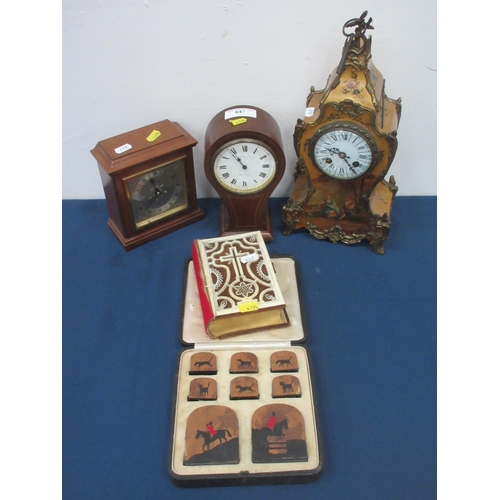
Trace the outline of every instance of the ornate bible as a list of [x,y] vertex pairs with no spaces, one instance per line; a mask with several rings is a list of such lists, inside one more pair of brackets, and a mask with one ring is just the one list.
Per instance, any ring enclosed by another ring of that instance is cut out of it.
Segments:
[[260,231],[207,239],[198,239],[193,241],[192,250],[193,261],[206,331],[213,338],[218,338],[287,326],[290,324],[284,300],[267,249]]

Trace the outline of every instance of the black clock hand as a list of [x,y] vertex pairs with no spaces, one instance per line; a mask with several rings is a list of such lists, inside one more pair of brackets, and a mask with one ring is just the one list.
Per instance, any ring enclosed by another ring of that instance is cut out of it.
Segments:
[[351,165],[347,159],[351,158],[336,148],[330,148],[328,150],[331,155],[336,154],[348,164],[349,169],[356,173],[356,172],[355,168],[359,167],[359,162],[356,161]]
[[247,166],[243,164],[240,158],[234,153],[230,150],[230,152],[237,161],[241,164],[243,169],[246,170],[247,168]]
[[348,157],[349,159],[351,158],[344,153],[340,152],[339,153],[339,157],[345,161],[348,165],[351,170],[352,168],[352,167],[347,159]]
[[327,150],[331,153],[329,154],[337,154],[340,158],[345,160],[347,158],[351,159],[350,158],[350,157],[346,155],[346,154],[342,152],[337,148],[330,148]]
[[344,153],[340,153],[339,156],[341,158],[346,162],[349,168],[352,172],[356,173],[355,167],[356,169],[359,165],[359,162],[355,161],[352,165],[348,162],[346,158],[350,158],[350,157],[345,155]]
[[352,171],[355,172],[354,168],[359,166],[359,162],[355,161],[352,166],[347,159],[350,159],[350,156],[347,155],[336,148],[333,148],[329,149],[330,154],[338,154],[339,158],[344,160]]
[[148,204],[145,208],[146,212],[155,200],[156,201],[158,197],[155,192],[155,195]]
[[168,193],[166,192],[168,191],[163,191],[157,187],[153,178],[148,179],[153,186],[154,190],[153,196],[144,210],[148,210],[151,205],[163,195]]
[[158,193],[162,194],[162,191],[156,186],[155,181],[153,178],[148,179],[153,186],[155,190],[155,196],[158,196]]
[[151,178],[149,179],[155,190],[155,198],[156,198],[163,194],[165,194],[168,192],[162,190],[157,187],[153,178]]
[[154,195],[151,200],[148,204],[146,208],[146,210],[163,194],[164,194],[163,192],[157,189],[156,189],[154,193]]
[[356,173],[356,171],[354,167],[352,166],[347,162],[349,168],[352,172]]
[[327,148],[327,149],[331,155],[337,154],[341,158],[345,157],[345,154],[341,153],[338,148]]

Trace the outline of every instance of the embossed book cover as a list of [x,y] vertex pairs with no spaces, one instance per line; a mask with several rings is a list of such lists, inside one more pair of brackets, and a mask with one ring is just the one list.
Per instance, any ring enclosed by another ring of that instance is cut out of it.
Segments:
[[211,337],[217,338],[286,326],[290,325],[284,300],[264,241],[260,230],[243,234],[206,239],[193,240],[192,254],[204,320],[207,332]]

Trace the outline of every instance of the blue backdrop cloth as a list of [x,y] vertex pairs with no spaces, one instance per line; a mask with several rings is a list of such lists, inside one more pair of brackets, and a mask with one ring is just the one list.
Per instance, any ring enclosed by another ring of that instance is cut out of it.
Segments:
[[294,498],[304,497],[349,500],[424,500],[436,498],[436,205],[437,197],[396,197],[392,213],[392,226],[384,257],[375,254],[367,242],[351,246],[317,240],[303,229],[284,237],[280,211],[284,199],[270,199],[274,238],[268,245],[269,254],[290,254],[297,260],[304,311],[304,324],[314,377],[317,409],[325,462],[320,478],[315,483],[244,487],[232,486],[182,490],[171,483],[168,473],[168,454],[175,373],[181,346],[179,337],[184,267],[193,239],[218,236],[220,199],[199,199],[205,219],[126,253],[107,226],[108,213],[105,200],[63,201],[63,496],[68,500],[125,500],[185,498],[215,499]]

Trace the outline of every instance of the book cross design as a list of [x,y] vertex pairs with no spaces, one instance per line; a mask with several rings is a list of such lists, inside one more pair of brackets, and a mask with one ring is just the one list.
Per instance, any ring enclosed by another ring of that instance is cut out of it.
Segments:
[[[255,238],[250,237],[245,241],[241,241],[237,244],[222,241],[220,245],[209,243],[204,245],[207,253],[210,274],[215,277],[214,290],[217,290],[221,297],[218,303],[218,309],[225,309],[234,307],[241,301],[253,300],[257,298],[264,288],[270,288],[270,280],[261,251],[259,249]],[[271,293],[264,293],[261,298],[269,303],[276,299],[275,294]],[[231,277],[224,280],[224,276]]]
[[209,336],[216,338],[274,328],[290,326],[284,300],[266,247],[260,231],[235,236],[194,241],[192,249],[195,272],[205,326]]
[[[256,291],[253,282],[248,279],[245,274],[244,265],[261,260],[259,254],[254,251],[251,252],[238,250],[235,246],[230,246],[228,249],[230,254],[218,257],[218,263],[232,265],[235,271],[235,280],[232,285],[233,292],[237,297],[247,298],[253,296]],[[258,266],[258,272],[259,276],[267,281],[270,281],[262,272],[262,262],[260,262]],[[217,273],[217,270],[211,267],[211,272]],[[266,297],[269,301],[271,296],[267,293]],[[227,306],[227,302],[224,302],[223,308]]]
[[[233,246],[228,246],[229,255],[224,255],[219,257],[218,260],[222,263],[228,262],[232,264],[236,272],[236,276],[241,278],[245,276],[244,275],[243,264],[246,264],[248,262],[252,262],[259,259],[258,255],[254,253],[250,254],[248,251],[240,252]],[[255,255],[255,257],[252,256]]]

